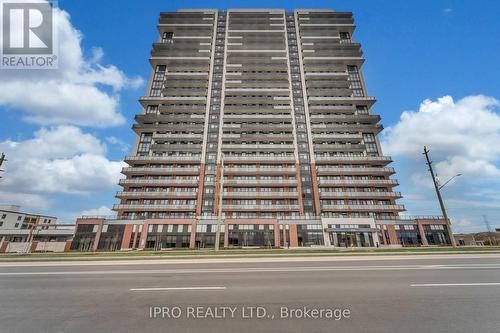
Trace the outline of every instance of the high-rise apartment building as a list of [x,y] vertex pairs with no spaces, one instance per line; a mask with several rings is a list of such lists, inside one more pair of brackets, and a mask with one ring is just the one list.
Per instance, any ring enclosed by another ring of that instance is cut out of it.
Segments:
[[[116,247],[146,248],[214,246],[216,220],[221,207],[223,223],[221,246],[268,246],[293,245],[374,246],[397,234],[392,228],[404,207],[395,202],[402,194],[392,191],[398,182],[390,178],[395,172],[389,165],[391,158],[383,156],[377,136],[382,129],[379,116],[371,113],[375,98],[368,95],[361,70],[364,61],[360,44],[353,39],[355,27],[351,13],[308,9],[291,12],[275,9],[194,10],[160,13],[158,25],[159,37],[152,47],[150,61],[152,68],[145,96],[139,99],[143,109],[132,129],[139,135],[133,154],[124,160],[130,165],[122,170],[126,178],[120,181],[123,191],[116,194],[121,203],[114,206],[119,219],[109,224],[106,239],[115,239]],[[415,220],[400,223],[411,225],[416,237],[418,230]],[[390,225],[389,232],[381,226]],[[100,239],[95,239],[96,250]]]

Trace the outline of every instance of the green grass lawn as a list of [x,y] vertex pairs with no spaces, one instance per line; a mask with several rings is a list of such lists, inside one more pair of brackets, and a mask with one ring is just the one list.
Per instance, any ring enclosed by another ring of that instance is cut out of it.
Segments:
[[76,252],[54,253],[12,254],[4,254],[0,255],[0,262],[11,261],[54,260],[66,260],[70,259],[81,260],[141,259],[151,259],[166,258],[178,259],[207,257],[218,258],[259,257],[282,256],[338,256],[361,255],[391,255],[414,254],[426,254],[481,253],[500,253],[500,247],[462,247],[458,248],[446,247],[431,247],[413,248],[409,247],[390,249],[386,248],[374,249],[353,248],[331,249],[320,248],[315,249],[222,249],[216,253],[214,250],[186,250],[152,251],[110,252]]

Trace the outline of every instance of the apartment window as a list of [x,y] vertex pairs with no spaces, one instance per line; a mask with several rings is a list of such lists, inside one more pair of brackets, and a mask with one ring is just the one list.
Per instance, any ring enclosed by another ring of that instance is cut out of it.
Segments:
[[364,133],[363,136],[364,141],[367,142],[375,142],[375,136],[373,134],[369,133]]
[[155,97],[161,96],[161,92],[162,90],[166,72],[166,66],[164,65],[158,65],[156,68],[152,83],[151,88],[150,96]]
[[352,42],[351,37],[349,32],[341,32],[339,33],[340,39],[340,43],[343,44],[348,44]]
[[4,225],[2,224],[5,222],[1,221],[0,222],[0,227]]
[[14,227],[17,228],[19,227],[19,223],[15,223]]
[[149,105],[146,110],[146,113],[149,114],[158,114],[159,106],[157,105]]
[[350,84],[351,88],[353,91],[353,95],[356,97],[364,96],[364,94],[360,77],[359,72],[357,66],[347,66],[348,73],[348,77]]
[[367,143],[365,144],[366,148],[366,151],[369,153],[375,153],[377,152],[377,148],[376,144],[371,143]]
[[148,154],[151,146],[152,136],[153,135],[149,133],[145,133],[141,135],[140,143],[139,141],[137,152],[138,154],[143,156]]
[[368,114],[368,110],[366,106],[358,106],[360,105],[356,106],[356,114],[359,115],[364,115]]
[[162,43],[173,44],[173,32],[164,32],[162,36]]
[[2,214],[2,219],[5,219],[6,218],[6,214]]

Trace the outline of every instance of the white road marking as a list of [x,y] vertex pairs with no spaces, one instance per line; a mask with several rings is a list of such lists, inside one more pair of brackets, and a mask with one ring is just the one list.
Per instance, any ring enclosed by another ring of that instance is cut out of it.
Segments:
[[224,290],[227,288],[225,287],[155,287],[153,288],[133,288],[128,290],[133,291],[169,291],[188,290]]
[[490,283],[441,283],[417,284],[412,284],[409,286],[414,287],[437,287],[458,286],[500,286],[500,282],[494,282]]
[[136,270],[131,269],[125,270],[114,270],[62,271],[16,272],[0,272],[0,277],[5,276],[16,276],[71,275],[120,275],[125,274],[129,275],[138,274],[183,274],[206,273],[249,273],[272,272],[302,272],[321,271],[325,272],[332,271],[382,271],[405,270],[474,270],[478,269],[485,270],[500,270],[500,264],[463,264],[461,265],[438,265],[434,266],[424,265],[404,265],[382,266],[338,266],[334,267],[314,266],[262,267],[233,267],[208,269],[154,269],[144,270],[140,269]]

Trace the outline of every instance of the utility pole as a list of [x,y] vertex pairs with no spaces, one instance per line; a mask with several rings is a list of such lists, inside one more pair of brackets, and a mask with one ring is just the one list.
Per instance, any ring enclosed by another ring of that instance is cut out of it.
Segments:
[[426,158],[427,163],[433,182],[436,192],[439,203],[442,213],[443,217],[444,217],[450,238],[452,247],[457,247],[453,233],[451,228],[451,224],[447,214],[443,200],[441,196],[440,189],[440,187],[434,173],[432,166],[432,161],[430,161],[428,153],[429,153],[429,150],[424,146],[424,154]]
[[491,226],[488,220],[487,219],[486,215],[483,215],[484,222],[486,226],[487,231],[489,236],[489,240],[490,246],[495,245],[497,245],[496,239],[494,234],[493,233]]
[[220,172],[219,187],[218,202],[217,223],[216,227],[215,244],[215,251],[219,251],[220,239],[220,230],[222,219],[222,211],[223,197],[224,171],[224,167],[223,154],[221,154],[221,162],[220,166],[221,170]]

